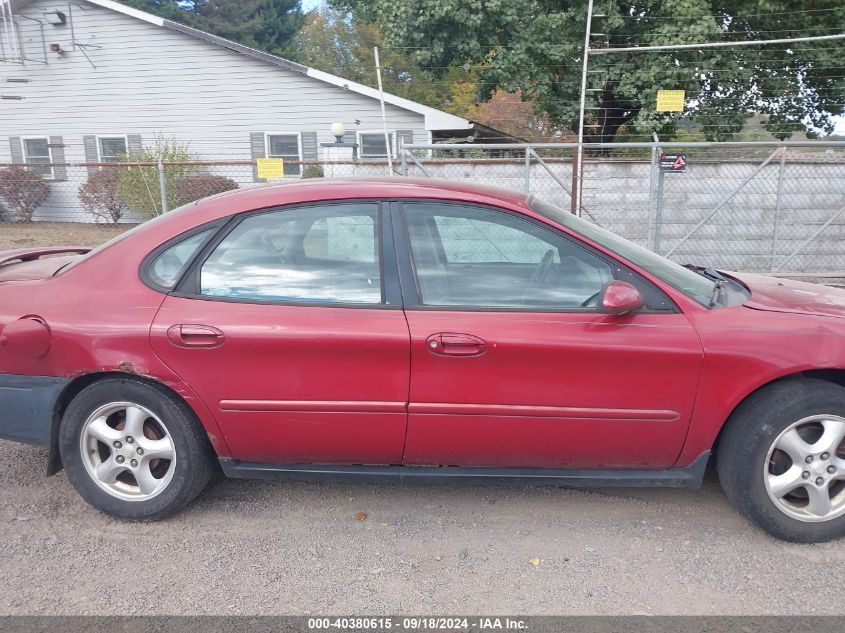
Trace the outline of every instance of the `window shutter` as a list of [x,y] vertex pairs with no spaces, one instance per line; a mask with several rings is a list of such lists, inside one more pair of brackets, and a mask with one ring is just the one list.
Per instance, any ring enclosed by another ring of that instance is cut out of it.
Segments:
[[262,132],[250,132],[250,140],[251,156],[253,160],[253,178],[254,182],[265,182],[265,179],[259,179],[257,175],[257,163],[255,163],[256,159],[266,157],[265,134]]
[[405,145],[413,143],[414,135],[413,130],[396,130],[396,146],[395,150],[398,154],[400,143]]
[[[357,135],[355,131],[347,131],[342,138],[343,143],[353,144],[357,143]],[[357,159],[358,155],[358,147],[353,148],[353,159]]]
[[14,163],[24,163],[21,139],[20,137],[10,137],[9,142],[10,142],[11,162]]
[[66,161],[63,140],[61,136],[49,136],[50,151],[53,163],[58,165],[53,165],[53,178],[57,181],[63,181],[67,180],[67,169],[64,164]]
[[[83,141],[85,160],[88,163],[97,163],[99,159],[97,147],[97,140],[95,135],[83,135]],[[96,173],[99,169],[95,166],[89,166],[87,168],[89,175]]]
[[137,155],[142,153],[143,151],[142,139],[141,135],[135,134],[128,134],[127,137],[127,153],[131,155]]
[[318,160],[318,145],[317,132],[315,131],[301,132],[302,151],[303,153],[303,160]]

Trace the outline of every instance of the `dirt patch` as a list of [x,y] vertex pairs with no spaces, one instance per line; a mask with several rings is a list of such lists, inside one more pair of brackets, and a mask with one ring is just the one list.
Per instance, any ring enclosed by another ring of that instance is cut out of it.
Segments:
[[127,224],[116,225],[42,222],[24,223],[10,223],[2,222],[0,226],[0,250],[4,250],[34,246],[96,246],[135,226]]

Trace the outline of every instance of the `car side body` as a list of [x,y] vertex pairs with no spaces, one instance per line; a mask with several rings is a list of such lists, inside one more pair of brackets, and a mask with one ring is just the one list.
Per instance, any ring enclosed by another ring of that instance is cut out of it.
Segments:
[[[397,476],[406,467],[438,467],[448,478],[448,472],[549,475],[566,472],[589,483],[611,483],[615,471],[623,484],[697,485],[725,423],[743,402],[766,386],[790,377],[810,377],[845,386],[845,291],[800,282],[729,273],[751,296],[733,305],[709,307],[596,242],[532,208],[521,193],[434,181],[388,179],[326,180],[260,187],[208,198],[133,229],[129,235],[84,257],[63,249],[32,249],[0,254],[0,436],[50,447],[50,473],[61,468],[57,440],[64,411],[79,392],[106,376],[124,376],[161,385],[184,402],[199,421],[225,471],[236,476],[264,476],[270,472],[374,475],[373,466],[390,467]],[[670,308],[613,313],[597,310],[479,309],[422,306],[401,208],[410,202],[457,204],[502,212],[579,243],[658,290]],[[274,210],[347,202],[373,204],[378,210],[382,300],[376,307],[228,299],[159,289],[144,279],[144,267],[161,247],[200,230],[224,231],[233,218]]]

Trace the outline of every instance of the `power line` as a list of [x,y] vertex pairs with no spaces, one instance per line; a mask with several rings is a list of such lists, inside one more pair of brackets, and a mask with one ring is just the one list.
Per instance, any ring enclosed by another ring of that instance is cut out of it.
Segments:
[[[796,10],[784,12],[759,13],[753,14],[703,14],[700,16],[693,16],[689,18],[690,20],[704,18],[727,18],[740,20],[745,18],[754,17],[790,16],[798,14],[841,12],[842,8],[828,8],[824,9],[818,9]],[[614,18],[635,19],[655,19],[678,20],[678,15],[649,15],[645,16],[635,15],[626,15],[618,14],[613,16]],[[600,16],[594,16],[598,19]]]
[[835,34],[836,35],[813,36],[798,38],[787,38],[767,40],[759,40],[728,42],[713,42],[697,44],[683,44],[625,47],[597,49],[589,48],[588,53],[593,54],[601,54],[631,52],[654,51],[661,50],[665,51],[674,50],[718,48],[767,44],[783,44],[813,41],[838,40],[845,39],[845,33]]
[[[523,51],[532,49],[531,44],[516,46],[509,46],[501,44],[495,45],[478,45],[470,46],[462,45],[428,46],[383,47],[382,50],[391,51],[432,51],[452,49],[471,50],[483,50]],[[787,42],[814,41],[821,39],[840,39],[844,34],[838,33],[821,36],[809,36],[805,38],[785,38],[774,40],[732,40],[718,43],[727,45],[734,44],[745,46],[753,44],[765,45],[774,43]],[[538,42],[544,48],[571,48],[581,50],[570,43]],[[632,37],[637,34],[614,33],[610,37],[617,38],[623,38]],[[790,50],[831,50],[827,47],[819,47],[817,48],[790,48]],[[761,31],[742,31],[732,32],[728,31],[724,35],[731,35],[752,32],[763,32]],[[662,32],[660,36],[682,35],[682,32]],[[647,46],[636,47],[637,51],[648,51]],[[705,46],[702,44],[691,44],[686,46],[699,47]],[[758,51],[765,51],[771,49],[761,47]],[[796,31],[804,31],[810,29],[796,29]],[[619,48],[613,48],[613,52],[617,52]],[[790,32],[788,29],[781,32]]]

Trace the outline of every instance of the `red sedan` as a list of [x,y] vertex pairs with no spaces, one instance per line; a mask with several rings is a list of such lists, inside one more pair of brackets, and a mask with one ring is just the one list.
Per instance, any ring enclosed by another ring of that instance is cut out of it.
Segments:
[[531,481],[572,486],[698,486],[711,457],[730,502],[772,535],[795,541],[820,541],[845,535],[845,292],[822,286],[678,265],[530,196],[508,191],[431,181],[385,180],[315,181],[243,190],[206,199],[143,224],[97,249],[27,249],[0,254],[0,436],[49,447],[48,473],[64,468],[71,483],[90,504],[108,514],[132,520],[161,519],[186,505],[202,491],[218,464],[231,477],[340,478],[409,481]]

